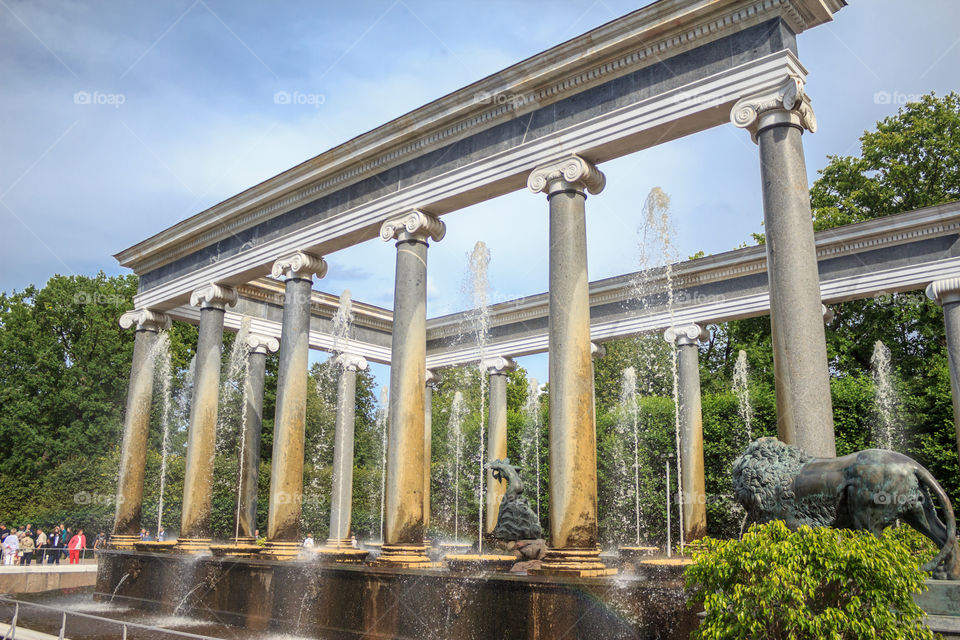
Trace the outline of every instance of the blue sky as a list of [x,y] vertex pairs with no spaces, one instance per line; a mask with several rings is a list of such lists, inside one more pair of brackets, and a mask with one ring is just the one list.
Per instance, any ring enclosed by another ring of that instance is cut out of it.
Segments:
[[[473,2],[377,0],[272,3],[219,0],[172,0],[165,2],[69,2],[0,0],[0,149],[0,291],[44,283],[52,274],[122,273],[111,255],[201,210],[352,137],[482,77],[637,8],[643,4],[615,0],[534,2],[526,0]],[[912,95],[960,87],[960,4],[950,0],[853,0],[832,22],[799,36],[799,49],[819,126],[818,133],[804,136],[809,179],[813,180],[829,154],[856,154],[858,136]],[[644,196],[657,185],[671,195],[677,254],[716,253],[733,248],[761,229],[761,200],[756,148],[745,132],[728,125],[604,164],[608,188],[587,203],[590,278],[597,279],[636,269],[637,229]],[[490,245],[493,301],[544,291],[547,283],[547,207],[543,197],[519,191],[446,217],[448,236],[431,248],[428,313],[436,315],[466,308],[466,256],[478,239]],[[315,287],[335,293],[350,287],[355,299],[392,307],[393,245],[372,241],[328,257],[329,275]],[[547,377],[545,356],[521,360],[541,381]],[[299,95],[301,104],[276,104],[277,91]],[[375,368],[378,378],[386,383],[385,367]]]

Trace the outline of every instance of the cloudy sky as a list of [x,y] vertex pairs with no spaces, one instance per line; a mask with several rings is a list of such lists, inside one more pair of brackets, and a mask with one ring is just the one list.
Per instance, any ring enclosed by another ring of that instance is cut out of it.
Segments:
[[[46,281],[52,274],[122,273],[111,255],[270,176],[445,94],[637,8],[642,3],[619,0],[533,2],[529,0],[460,1],[386,0],[258,2],[233,0],[99,1],[0,0],[0,272],[0,290],[9,292]],[[852,0],[835,21],[799,36],[800,58],[809,71],[808,86],[820,129],[803,137],[810,181],[830,154],[857,154],[859,135],[912,96],[932,91],[942,94],[960,86],[960,4],[952,0]],[[637,230],[643,198],[656,185],[671,195],[677,255],[731,250],[762,228],[757,151],[746,133],[728,125],[604,164],[608,188],[588,202],[589,277],[596,279],[636,269]],[[519,191],[446,217],[448,236],[430,250],[429,314],[436,315],[465,308],[466,256],[479,239],[491,248],[490,281],[494,300],[544,291],[547,283],[546,203],[542,197]],[[393,245],[372,241],[328,257],[329,275],[315,286],[334,293],[350,288],[355,299],[392,307]],[[546,378],[544,356],[521,361],[540,379]],[[301,94],[301,104],[276,104],[277,91]]]

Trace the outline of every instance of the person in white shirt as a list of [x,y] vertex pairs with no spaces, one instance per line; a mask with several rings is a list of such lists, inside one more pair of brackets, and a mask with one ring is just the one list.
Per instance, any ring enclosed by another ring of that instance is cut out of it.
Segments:
[[15,532],[10,532],[3,541],[3,546],[4,556],[3,560],[5,565],[11,565],[14,563],[14,559],[19,550],[19,540]]
[[303,547],[306,548],[312,548],[314,545],[314,540],[311,533],[308,533],[303,543]]

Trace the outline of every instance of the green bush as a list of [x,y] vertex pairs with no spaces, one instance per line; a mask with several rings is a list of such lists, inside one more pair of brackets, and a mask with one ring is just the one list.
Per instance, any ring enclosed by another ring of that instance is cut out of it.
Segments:
[[694,563],[685,572],[687,587],[693,593],[688,606],[704,605],[706,617],[693,637],[705,639],[738,638],[844,639],[863,638],[915,639],[935,637],[925,625],[922,612],[911,596],[924,590],[926,574],[918,569],[917,554],[925,555],[933,548],[922,545],[917,537],[906,531],[897,531],[877,538],[866,532],[804,527],[793,533],[779,520],[765,525],[753,525],[741,540],[704,539],[703,550],[694,554]]

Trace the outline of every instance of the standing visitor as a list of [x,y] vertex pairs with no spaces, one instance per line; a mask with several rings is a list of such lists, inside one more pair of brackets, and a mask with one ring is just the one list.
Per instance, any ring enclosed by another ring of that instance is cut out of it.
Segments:
[[54,530],[49,537],[49,545],[50,549],[47,555],[47,564],[59,564],[60,559],[62,534],[59,526],[55,526]]
[[146,529],[142,527],[140,534],[139,533],[139,538],[141,541],[145,541],[149,539],[148,533]]
[[72,531],[70,527],[66,527],[65,525],[61,525],[61,529],[62,535],[61,543],[62,553],[63,557],[67,557],[68,551],[69,542],[72,536]]
[[20,566],[29,566],[32,559],[35,547],[35,543],[32,537],[25,532],[22,539],[20,541],[21,556],[20,561]]
[[19,550],[19,540],[15,532],[9,531],[3,540],[4,558],[4,565],[14,565],[14,560]]
[[314,540],[312,536],[312,533],[308,533],[303,543],[303,547],[306,548],[312,548],[314,545]]
[[38,528],[37,531],[37,537],[35,542],[36,552],[35,550],[36,564],[43,564],[44,558],[48,544],[48,537],[46,533],[44,533],[42,529]]
[[76,535],[71,536],[68,542],[69,556],[69,564],[80,564],[80,553],[86,546],[86,541],[82,529],[78,529]]
[[157,540],[161,542],[165,541],[166,540],[166,536],[164,528],[161,525],[158,530]]
[[95,540],[93,547],[95,551],[104,549],[106,546],[106,536],[104,531],[100,531]]

